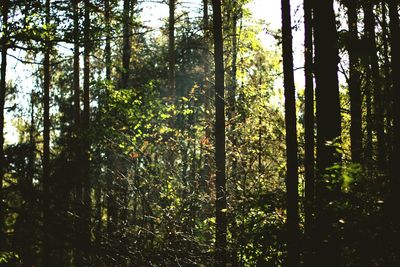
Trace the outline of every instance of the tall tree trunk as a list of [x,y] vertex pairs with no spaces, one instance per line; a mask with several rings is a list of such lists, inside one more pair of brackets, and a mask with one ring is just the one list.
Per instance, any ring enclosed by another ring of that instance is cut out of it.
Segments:
[[[105,239],[109,240],[109,242],[113,242],[116,229],[115,227],[116,217],[116,202],[115,195],[113,187],[112,178],[109,172],[106,181],[106,189],[108,192],[105,197],[106,201],[107,218],[106,225],[106,231],[107,233]],[[107,83],[111,81],[111,25],[111,13],[112,7],[109,0],[104,0],[104,16],[106,27],[105,61],[106,63],[106,77]],[[111,255],[111,250],[107,250],[107,257],[106,266],[112,266],[115,264]],[[108,98],[106,101],[106,107],[109,111]],[[106,97],[109,95],[106,93]],[[101,186],[98,187],[101,188]]]
[[43,222],[43,231],[44,235],[43,246],[43,262],[44,266],[53,266],[54,264],[52,260],[51,249],[51,240],[50,233],[51,235],[50,200],[51,202],[50,193],[50,113],[49,115],[50,107],[50,82],[51,78],[50,69],[50,56],[51,52],[50,31],[49,32],[50,24],[50,0],[46,0],[45,6],[46,14],[46,27],[47,31],[46,35],[44,60],[43,64],[44,68],[43,89],[43,160],[43,191],[44,195]]
[[305,229],[306,247],[305,264],[312,267],[314,258],[313,251],[314,251],[313,244],[314,215],[315,211],[314,209],[315,201],[315,181],[314,170],[315,166],[314,159],[315,161],[314,150],[315,146],[314,135],[314,92],[313,65],[313,40],[312,33],[313,35],[312,0],[304,0],[304,12],[305,50],[304,54],[305,62],[305,123],[305,170]]
[[[237,82],[237,66],[238,44],[238,40],[237,25],[239,14],[239,6],[237,0],[233,0],[232,3],[232,49],[231,51],[232,55],[231,70],[231,84],[229,92],[229,104],[228,119],[230,120],[232,136],[232,146],[234,151],[235,151],[237,144],[236,131],[235,133],[236,124],[235,120],[236,110],[236,104]],[[237,172],[237,159],[234,152],[233,154],[232,165],[232,176],[234,180],[236,180]]]
[[367,35],[369,62],[371,70],[373,88],[374,104],[374,124],[377,136],[377,152],[378,168],[381,172],[385,170],[386,161],[386,157],[384,125],[384,115],[382,103],[382,93],[381,95],[382,86],[380,74],[379,61],[377,51],[375,28],[375,16],[373,11],[374,7],[374,3],[370,0],[365,2],[364,11],[365,17],[364,15],[365,30]]
[[124,0],[123,5],[123,46],[122,65],[123,71],[122,69],[121,80],[121,89],[125,89],[129,86],[128,81],[129,83],[130,70],[131,48],[131,30],[132,32],[131,25],[131,14],[130,10],[131,0]]
[[106,80],[109,82],[111,79],[111,26],[110,13],[111,9],[110,0],[104,0],[104,15],[106,28],[105,53],[106,73]]
[[169,11],[168,32],[168,52],[169,60],[168,65],[169,63],[168,76],[168,82],[170,93],[170,94],[173,98],[177,94],[176,90],[175,77],[175,64],[176,60],[175,55],[175,18],[176,0],[169,0]]
[[[206,125],[205,128],[205,145],[208,145],[211,139],[211,110],[210,105],[211,95],[211,88],[208,76],[210,72],[209,50],[210,46],[209,43],[210,39],[209,18],[209,14],[208,10],[209,4],[208,0],[203,0],[203,24],[204,46],[203,64],[204,70],[203,76],[204,98],[204,108],[205,110],[204,117]],[[212,159],[211,154],[207,153],[205,158],[204,177],[204,185],[206,190],[208,190],[207,184],[209,184],[211,177],[211,173]]]
[[81,236],[82,204],[82,176],[82,167],[81,124],[80,94],[80,38],[79,15],[79,0],[72,0],[73,14],[73,28],[74,44],[73,67],[73,87],[74,109],[74,131],[75,135],[74,146],[75,175],[74,179],[74,183],[76,187],[75,204],[77,217],[75,221],[75,234],[74,241],[75,245],[74,258],[76,266],[84,266],[83,257],[84,257],[83,252],[82,242],[80,238]]
[[372,170],[372,156],[373,150],[372,145],[373,147],[372,134],[373,123],[372,112],[372,104],[371,81],[371,72],[370,67],[367,60],[365,66],[366,70],[365,71],[365,88],[366,114],[366,136],[365,145],[364,160],[367,167],[367,170]]
[[393,130],[392,126],[393,118],[393,108],[392,101],[393,99],[391,83],[392,85],[392,77],[390,69],[389,48],[389,40],[388,12],[385,0],[381,4],[382,11],[381,18],[381,23],[383,39],[383,49],[384,67],[383,65],[384,81],[383,85],[384,89],[384,101],[386,119],[386,123],[385,125],[387,130],[386,143],[385,145],[389,160],[388,161],[387,169],[387,173],[390,173],[391,163],[392,148],[393,140]]
[[362,139],[362,121],[361,98],[359,63],[359,59],[356,52],[358,40],[358,33],[357,24],[358,20],[357,11],[357,3],[354,1],[347,1],[347,13],[349,29],[350,38],[350,42],[348,47],[349,59],[349,87],[350,99],[351,121],[350,131],[351,147],[351,151],[352,161],[356,163],[361,163]]
[[35,208],[35,204],[34,189],[33,183],[35,172],[35,166],[36,146],[35,133],[36,129],[35,124],[35,100],[34,91],[32,90],[30,97],[30,114],[29,137],[29,151],[28,162],[27,167],[26,176],[21,183],[21,193],[24,200],[23,210],[19,213],[18,217],[25,217],[24,222],[26,224],[25,229],[22,230],[24,240],[25,240],[21,247],[22,252],[21,254],[23,263],[27,266],[34,266],[34,239],[31,233],[34,231],[34,225],[36,217],[34,213]]
[[90,229],[91,207],[91,199],[90,194],[91,190],[90,185],[90,163],[89,159],[90,147],[89,125],[90,121],[90,56],[91,46],[90,29],[91,25],[90,18],[90,0],[84,0],[84,47],[83,62],[84,66],[83,73],[83,103],[82,126],[82,131],[83,136],[82,141],[83,157],[82,162],[82,205],[83,203],[82,212],[82,245],[85,265],[90,265],[90,255],[91,237]]
[[6,91],[6,75],[7,61],[8,39],[8,23],[9,1],[5,0],[2,5],[2,31],[3,37],[1,40],[2,45],[1,52],[1,58],[0,91],[0,250],[5,250],[5,245],[6,239],[4,230],[5,208],[3,198],[3,181],[5,169],[4,146],[4,111]]
[[317,162],[318,178],[316,181],[316,201],[317,205],[316,229],[315,233],[318,240],[316,254],[317,266],[340,266],[340,256],[338,243],[339,237],[333,233],[332,225],[334,220],[334,215],[329,203],[337,198],[338,192],[340,192],[340,185],[331,179],[331,175],[335,176],[339,175],[328,169],[340,163],[340,156],[337,152],[337,148],[340,144],[341,132],[341,121],[340,108],[339,89],[337,73],[338,56],[337,35],[335,15],[333,5],[333,0],[313,1],[314,27],[315,60],[317,125]]
[[216,192],[216,199],[215,203],[216,209],[216,231],[215,254],[215,266],[224,267],[227,265],[226,251],[227,241],[227,214],[226,188],[225,165],[225,110],[224,87],[224,73],[223,50],[222,24],[221,7],[221,0],[212,0],[213,12],[213,23],[214,45],[215,78],[215,106],[216,110],[215,133],[215,148],[216,170],[215,186]]
[[232,19],[231,23],[232,31],[232,44],[231,51],[232,55],[231,70],[231,84],[229,92],[229,106],[228,117],[231,121],[234,118],[236,110],[236,97],[235,99],[237,88],[237,64],[238,44],[238,40],[237,25],[239,8],[237,0],[232,0],[232,6],[230,11],[232,14]]
[[[231,51],[232,55],[231,70],[231,84],[229,92],[229,105],[228,116],[229,124],[231,125],[230,130],[230,136],[232,145],[231,149],[232,153],[232,167],[230,175],[232,181],[239,181],[238,164],[236,149],[237,149],[238,141],[236,130],[235,130],[237,126],[236,121],[236,105],[237,83],[237,68],[238,46],[238,41],[239,37],[238,34],[237,27],[239,16],[240,8],[237,0],[232,0],[232,26],[232,46]],[[236,213],[232,213],[230,217],[230,221],[232,238],[235,242],[232,248],[231,258],[232,266],[234,267],[239,265],[238,257],[240,244],[238,239],[240,235],[239,230],[236,223]]]
[[299,247],[299,229],[298,184],[298,158],[297,154],[298,146],[297,140],[295,87],[294,83],[293,62],[292,35],[290,0],[281,0],[282,20],[282,44],[283,62],[284,84],[285,106],[286,151],[287,163],[286,187],[287,193],[287,209],[288,247],[288,266],[299,266],[300,262]]
[[[395,254],[399,251],[398,237],[400,232],[399,227],[400,222],[398,216],[397,217],[398,204],[400,200],[400,163],[399,165],[400,157],[400,139],[398,138],[400,135],[400,32],[398,8],[399,2],[398,0],[389,0],[389,14],[390,20],[389,24],[391,36],[391,56],[392,62],[391,62],[393,85],[393,116],[394,136],[392,161],[391,180],[390,182],[392,190],[389,202],[390,209],[390,213],[393,217],[393,224],[397,233],[393,236],[395,247]],[[398,257],[396,261],[399,261]]]

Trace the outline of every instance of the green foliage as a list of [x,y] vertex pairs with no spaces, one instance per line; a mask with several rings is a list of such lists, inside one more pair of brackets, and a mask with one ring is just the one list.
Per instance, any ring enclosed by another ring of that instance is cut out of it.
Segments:
[[19,255],[14,252],[0,252],[0,266],[19,266],[20,263],[21,265],[21,260],[19,256]]

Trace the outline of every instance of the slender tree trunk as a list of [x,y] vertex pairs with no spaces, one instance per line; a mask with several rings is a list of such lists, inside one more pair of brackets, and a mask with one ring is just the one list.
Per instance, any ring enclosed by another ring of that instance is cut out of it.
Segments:
[[372,81],[373,85],[374,107],[374,121],[377,137],[377,158],[378,168],[381,172],[385,170],[386,161],[386,157],[384,125],[384,115],[382,97],[381,91],[382,89],[382,84],[380,74],[379,61],[377,51],[375,28],[375,16],[373,11],[374,7],[373,1],[369,0],[365,2],[364,10],[365,18],[364,20],[365,24],[365,28],[367,35],[368,47],[369,61],[371,69]]
[[221,9],[221,0],[212,0],[213,12],[213,23],[214,45],[215,78],[215,106],[216,110],[215,133],[215,148],[216,170],[215,186],[216,190],[216,231],[215,254],[215,266],[224,267],[227,265],[226,251],[227,241],[227,214],[226,189],[225,164],[225,110],[224,87],[224,73],[223,50],[222,24]]
[[[109,242],[113,242],[115,233],[116,207],[115,200],[115,195],[112,182],[112,178],[110,173],[108,173],[106,188],[108,192],[105,197],[106,201],[107,219],[106,224],[106,237],[103,239],[109,240]],[[104,0],[104,15],[106,27],[105,61],[106,63],[106,77],[107,83],[111,81],[111,44],[111,12],[112,8],[109,0]],[[106,266],[114,266],[113,257],[109,254],[111,254],[111,250],[107,250],[107,255]],[[108,100],[108,98],[106,101],[106,107],[108,111]],[[101,188],[100,185],[98,191]],[[107,92],[106,96],[109,94]]]
[[25,242],[22,244],[21,248],[23,252],[21,253],[23,263],[29,266],[34,266],[34,239],[31,234],[34,230],[35,214],[34,216],[35,204],[33,181],[35,173],[35,164],[36,146],[35,133],[36,129],[35,124],[35,100],[34,91],[32,91],[30,97],[30,115],[29,138],[29,152],[27,170],[25,179],[21,183],[21,192],[25,203],[23,206],[24,210],[19,213],[18,217],[25,217],[24,221],[26,225],[25,229],[22,230]]
[[236,110],[236,97],[235,99],[237,88],[237,64],[238,44],[238,40],[237,25],[239,8],[238,5],[237,0],[232,0],[232,11],[231,9],[232,15],[232,46],[231,51],[232,55],[231,70],[231,90],[229,90],[229,108],[228,117],[231,121],[234,118]]
[[391,163],[392,149],[393,139],[393,130],[392,126],[393,118],[393,108],[392,101],[393,99],[391,83],[392,85],[392,77],[390,69],[389,48],[389,35],[388,28],[389,30],[388,21],[388,16],[386,3],[384,0],[381,4],[382,11],[381,18],[381,23],[383,39],[383,54],[384,62],[383,71],[385,79],[383,84],[384,88],[384,101],[386,119],[386,130],[387,128],[386,145],[385,143],[387,153],[389,158],[387,168],[387,173],[390,173]]
[[51,232],[50,203],[51,200],[50,195],[50,113],[49,115],[50,107],[50,82],[51,78],[50,69],[50,61],[51,47],[49,25],[50,27],[50,0],[46,0],[45,6],[46,14],[46,27],[47,31],[46,36],[44,60],[43,64],[44,68],[43,89],[43,156],[43,189],[44,193],[43,226],[44,239],[43,244],[43,262],[44,266],[53,266],[51,251],[51,246],[52,248],[50,237]]
[[1,52],[1,58],[0,91],[0,250],[5,250],[5,243],[6,239],[4,230],[5,208],[3,198],[3,181],[5,169],[4,146],[4,112],[6,89],[6,75],[7,61],[8,39],[8,23],[9,1],[5,0],[2,5],[2,31],[3,37],[1,40],[2,45]]
[[[204,89],[205,98],[204,96],[205,110],[205,115],[206,123],[209,123],[210,120],[209,115],[210,109],[210,105],[211,91],[209,87],[208,76],[210,71],[209,62],[209,43],[208,45],[209,39],[209,17],[208,10],[209,4],[208,0],[203,0],[203,28],[204,44],[204,48],[203,63],[204,71],[203,84],[205,91]],[[206,129],[205,134],[207,139],[209,140],[211,135],[210,127],[206,127]]]
[[84,47],[83,62],[84,66],[83,73],[83,103],[82,126],[82,131],[83,136],[82,141],[83,157],[82,168],[82,203],[83,204],[82,211],[82,244],[84,256],[84,261],[88,266],[90,263],[90,257],[91,235],[90,231],[91,209],[91,199],[90,194],[91,190],[90,175],[90,159],[89,161],[90,145],[89,127],[90,121],[90,56],[91,46],[90,29],[91,25],[90,18],[90,0],[84,0]]
[[[206,125],[205,128],[205,140],[204,144],[208,145],[211,139],[211,110],[210,106],[211,94],[211,88],[208,78],[209,73],[210,75],[210,63],[209,50],[210,46],[209,43],[210,39],[209,19],[209,14],[208,10],[209,4],[208,0],[203,0],[203,30],[204,46],[203,65],[204,71],[203,75],[204,99],[204,117]],[[208,184],[210,183],[211,175],[212,158],[210,154],[206,153],[205,161],[204,174],[204,184],[205,190],[209,190]]]
[[123,46],[122,65],[123,71],[122,69],[121,80],[121,87],[122,89],[126,89],[129,85],[130,68],[131,50],[131,30],[132,32],[131,25],[131,19],[130,10],[131,0],[124,0],[123,5]]
[[111,29],[110,10],[111,12],[110,0],[104,0],[104,13],[106,28],[105,53],[106,73],[106,80],[109,81],[111,80]]
[[371,72],[370,67],[367,60],[366,67],[366,75],[365,73],[366,79],[365,86],[366,110],[366,136],[365,147],[364,160],[369,171],[372,170],[372,131],[373,125],[372,127],[373,122],[372,113],[372,104],[371,83]]
[[[238,21],[240,9],[239,5],[237,0],[233,0],[232,3],[232,46],[231,51],[232,55],[231,70],[231,84],[229,92],[229,104],[228,119],[231,126],[230,128],[232,148],[232,167],[230,176],[233,181],[239,181],[239,175],[237,165],[238,167],[237,150],[238,140],[236,130],[236,105],[237,83],[237,67],[238,45],[238,40],[239,38],[237,28]],[[238,257],[240,244],[238,239],[240,234],[239,229],[236,224],[236,213],[232,213],[230,217],[231,225],[232,225],[231,229],[232,238],[235,243],[232,248],[231,259],[232,257],[232,266],[234,267],[239,265]]]
[[297,139],[295,91],[293,67],[292,31],[291,20],[290,0],[281,0],[282,20],[282,43],[283,61],[284,83],[285,106],[286,144],[287,168],[286,182],[287,198],[287,209],[288,247],[288,266],[299,266],[300,262],[299,245],[299,229],[298,184],[298,159],[297,152],[298,148]]
[[351,151],[352,161],[356,163],[361,163],[362,139],[362,121],[361,98],[359,63],[359,59],[356,52],[358,40],[358,33],[357,24],[358,20],[357,13],[357,3],[354,1],[348,1],[347,8],[347,13],[349,29],[350,39],[351,40],[348,48],[349,58],[349,85],[350,98],[351,120],[350,132],[351,146]]
[[73,27],[74,45],[73,68],[73,87],[74,109],[74,126],[75,138],[74,142],[75,162],[75,172],[74,183],[76,187],[75,204],[77,217],[75,221],[75,235],[74,239],[75,245],[74,258],[76,266],[84,266],[83,256],[83,243],[81,240],[81,232],[82,208],[83,204],[82,202],[83,192],[82,183],[81,183],[83,175],[82,170],[82,164],[81,127],[80,91],[80,38],[79,15],[79,0],[72,0],[73,14]]
[[175,77],[175,65],[176,61],[175,54],[175,18],[176,0],[169,0],[169,11],[168,32],[168,52],[169,60],[168,65],[169,63],[168,76],[168,82],[170,93],[170,94],[173,98],[177,94],[176,90]]
[[315,161],[314,150],[315,146],[314,135],[314,82],[312,65],[313,67],[313,38],[312,36],[313,32],[312,4],[312,0],[304,0],[304,12],[305,50],[304,54],[305,60],[305,135],[305,209],[305,230],[306,246],[305,263],[309,266],[313,266],[314,256],[313,240],[315,195],[315,181],[314,170],[315,166],[314,159]]
[[[232,139],[232,143],[233,151],[235,151],[237,144],[237,140],[235,131],[236,125],[235,119],[236,111],[236,104],[237,82],[237,64],[238,46],[238,42],[237,23],[239,15],[239,6],[236,0],[233,0],[232,7],[232,46],[231,79],[231,87],[229,91],[229,105],[228,118],[231,124]],[[236,180],[237,172],[237,159],[234,152],[232,162],[232,176],[234,180]]]
[[340,255],[338,242],[339,238],[333,231],[332,225],[335,220],[334,213],[329,206],[329,203],[337,198],[340,191],[340,185],[331,179],[331,175],[335,176],[340,175],[328,169],[331,167],[340,164],[340,160],[341,156],[337,152],[337,146],[340,146],[341,130],[341,121],[340,108],[339,89],[337,73],[338,56],[337,35],[335,15],[333,7],[333,0],[313,1],[314,27],[315,60],[317,125],[317,161],[318,179],[316,185],[316,200],[317,206],[316,229],[317,246],[316,254],[317,266],[341,266]]
[[[399,165],[400,157],[400,141],[398,137],[400,136],[400,32],[398,8],[399,2],[398,0],[389,0],[389,14],[390,20],[389,24],[391,36],[391,56],[392,62],[391,62],[393,85],[393,117],[394,135],[392,163],[391,178],[390,182],[392,190],[389,202],[390,209],[390,213],[393,217],[392,219],[396,234],[393,237],[393,244],[395,244],[395,253],[398,253],[399,249],[398,239],[400,230],[399,227],[400,222],[398,216],[397,217],[398,204],[400,200],[400,163]],[[399,261],[398,256],[396,261]]]

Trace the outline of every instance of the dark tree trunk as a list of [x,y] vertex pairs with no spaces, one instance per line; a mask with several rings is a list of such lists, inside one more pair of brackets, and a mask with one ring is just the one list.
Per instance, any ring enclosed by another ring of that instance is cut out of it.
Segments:
[[[230,137],[232,145],[231,149],[232,153],[232,166],[230,176],[231,180],[239,182],[238,163],[237,155],[236,151],[238,143],[238,139],[236,131],[237,124],[236,121],[236,105],[237,83],[237,68],[238,46],[238,41],[239,37],[238,34],[237,27],[239,16],[240,8],[237,0],[232,0],[232,19],[231,23],[232,31],[232,46],[231,51],[232,55],[231,70],[231,83],[229,92],[229,105],[228,116],[229,124],[231,125],[230,130]],[[232,239],[236,241],[231,250],[231,258],[232,266],[234,267],[239,265],[238,257],[240,244],[238,239],[240,234],[238,230],[239,230],[236,224],[236,214],[232,212],[232,216],[230,216],[230,220]]]
[[[109,172],[106,182],[106,188],[108,191],[105,198],[106,202],[107,217],[106,226],[106,237],[103,238],[110,241],[108,242],[113,242],[115,235],[116,229],[115,225],[117,217],[116,210],[117,210],[116,203],[116,196],[114,192],[113,184],[111,175]],[[111,65],[111,15],[112,5],[110,4],[110,0],[104,0],[104,15],[106,27],[105,61],[106,63],[106,78],[107,82],[111,82],[111,74],[112,70]],[[112,253],[111,250],[107,250],[107,255],[106,266],[111,266],[115,265],[114,259],[110,254]],[[109,111],[108,101],[106,99],[106,107]],[[108,94],[106,92],[106,97]]]
[[175,77],[175,64],[176,60],[175,55],[175,18],[176,0],[169,0],[169,12],[168,33],[168,52],[169,60],[168,65],[169,63],[168,76],[168,82],[170,93],[170,94],[173,98],[177,94],[176,90]]
[[[45,44],[45,48],[43,67],[44,67],[43,88],[43,159],[43,187],[44,201],[43,206],[43,231],[44,235],[43,246],[43,263],[45,267],[54,265],[52,258],[51,251],[52,246],[50,239],[51,230],[50,205],[51,198],[50,197],[50,118],[49,114],[50,106],[50,82],[51,78],[50,69],[50,64],[51,44],[49,37],[50,32],[48,32]],[[50,21],[50,0],[46,0],[45,6],[46,14],[46,29],[49,29]]]
[[[208,79],[208,75],[210,74],[210,62],[209,51],[210,47],[209,43],[210,39],[209,18],[209,14],[208,10],[209,4],[208,0],[203,0],[203,24],[204,46],[204,54],[203,58],[204,70],[203,84],[204,90],[204,107],[205,111],[204,118],[206,123],[205,132],[205,140],[204,144],[208,145],[211,139],[211,109],[210,105],[211,95],[211,88],[210,83]],[[204,178],[204,184],[205,190],[208,190],[207,184],[210,184],[211,175],[212,157],[208,152],[205,157]]]
[[75,132],[74,149],[75,173],[74,182],[76,189],[75,202],[75,206],[77,218],[75,220],[75,233],[74,242],[75,266],[84,266],[83,257],[84,258],[81,238],[82,202],[83,191],[81,180],[82,182],[82,162],[81,129],[81,120],[80,97],[80,41],[79,12],[79,0],[72,0],[73,10],[73,27],[74,45],[73,68],[73,87],[74,109],[74,134]]
[[130,44],[131,36],[131,11],[130,13],[131,0],[124,0],[123,5],[123,45],[122,66],[121,83],[120,88],[125,89],[129,86],[128,81],[129,83],[130,71],[131,48],[131,42]]
[[282,43],[283,61],[284,83],[285,107],[286,150],[287,162],[286,188],[287,192],[287,209],[288,247],[288,262],[287,266],[299,266],[300,262],[299,247],[299,235],[298,186],[298,159],[297,152],[298,148],[297,139],[295,91],[293,67],[292,31],[291,20],[290,0],[281,0],[282,20]]
[[390,69],[389,40],[388,12],[385,0],[381,4],[382,11],[381,18],[381,22],[383,41],[383,52],[384,64],[383,69],[384,77],[384,81],[383,85],[384,89],[384,102],[386,120],[386,124],[385,124],[387,132],[386,139],[386,144],[385,144],[388,157],[387,173],[390,173],[391,164],[392,146],[394,138],[393,137],[393,129],[392,125],[393,121],[393,107],[392,102],[393,98],[392,91],[392,77]]
[[[392,157],[391,183],[391,196],[389,200],[390,212],[395,230],[395,234],[393,236],[393,243],[395,246],[395,254],[399,251],[398,237],[400,232],[399,225],[400,224],[399,217],[397,213],[398,209],[398,204],[400,200],[400,146],[400,138],[399,140],[400,132],[400,32],[398,8],[399,2],[398,0],[389,0],[389,14],[390,20],[389,24],[391,36],[390,43],[391,41],[391,62],[393,85],[393,123],[394,129],[393,135],[394,137]],[[399,261],[398,256],[396,261]]]
[[314,136],[314,82],[312,64],[313,66],[313,40],[312,33],[313,35],[312,14],[312,0],[304,0],[304,12],[305,50],[304,54],[305,60],[305,130],[305,198],[305,229],[306,247],[305,264],[312,267],[314,259],[313,250],[314,252],[313,243],[314,216],[315,210],[314,211],[315,200],[315,178],[314,174],[315,162],[314,149],[315,145]]
[[[209,4],[208,0],[203,0],[203,24],[204,46],[204,55],[203,60],[204,73],[203,82],[204,92],[205,118],[207,125],[209,124],[210,120],[210,107],[211,91],[208,80],[208,76],[210,71],[209,52],[209,25],[209,17],[208,10]],[[205,135],[207,140],[210,140],[211,134],[209,125],[205,130]]]
[[336,22],[333,6],[333,0],[325,1],[313,1],[314,25],[315,63],[316,89],[317,149],[317,162],[318,178],[316,181],[316,201],[317,205],[316,230],[316,254],[317,266],[341,266],[338,241],[339,237],[333,233],[332,225],[335,219],[334,213],[329,206],[330,202],[337,199],[340,189],[340,185],[331,179],[331,175],[336,176],[340,174],[328,169],[331,167],[340,164],[340,160],[341,156],[337,152],[337,146],[340,146],[341,130],[341,121],[340,108],[339,89],[337,73],[338,55]]
[[224,87],[224,73],[223,50],[222,24],[221,9],[221,0],[212,0],[213,10],[213,22],[214,44],[215,79],[215,106],[216,110],[215,133],[215,148],[216,170],[215,186],[216,192],[216,231],[215,254],[215,266],[224,267],[227,265],[226,251],[227,241],[227,213],[225,165],[225,110]]
[[236,109],[236,97],[235,99],[237,88],[237,63],[238,45],[238,41],[237,24],[239,13],[238,15],[239,9],[238,4],[236,0],[232,0],[232,10],[229,11],[232,13],[232,19],[231,23],[232,31],[232,46],[231,51],[232,55],[231,70],[231,84],[229,92],[229,106],[228,117],[231,121],[234,118]]
[[104,0],[104,15],[106,28],[105,53],[106,73],[106,80],[109,82],[111,79],[111,29],[110,10],[111,12],[110,0]]
[[90,147],[89,125],[90,121],[90,56],[91,46],[90,29],[91,25],[90,18],[90,0],[84,0],[84,47],[83,62],[84,66],[83,73],[83,103],[82,126],[82,132],[83,136],[82,141],[83,155],[82,164],[82,205],[83,203],[82,212],[82,244],[84,261],[88,266],[90,263],[90,252],[91,240],[90,225],[91,203],[90,190],[91,192],[90,183],[90,163],[89,159]]
[[3,181],[5,169],[4,146],[4,112],[6,89],[6,75],[7,61],[8,39],[8,23],[9,1],[5,0],[2,5],[2,31],[3,37],[1,40],[2,45],[1,52],[1,58],[0,91],[0,250],[5,250],[5,235],[4,228],[5,208],[3,198]]
[[378,168],[381,172],[385,170],[386,161],[386,157],[384,125],[384,115],[382,103],[382,84],[380,75],[379,62],[377,51],[375,28],[375,16],[373,10],[374,6],[373,1],[369,0],[365,2],[364,11],[365,16],[364,17],[365,28],[368,45],[369,64],[370,64],[372,80],[374,101],[373,100],[374,108],[374,124],[377,136],[377,158]]
[[349,88],[350,98],[351,120],[350,132],[351,146],[351,151],[352,161],[356,163],[361,163],[362,139],[362,122],[361,97],[359,63],[359,59],[357,55],[358,33],[357,24],[358,20],[357,11],[357,3],[354,1],[347,1],[347,13],[349,29],[350,41],[348,45],[349,61]]
[[365,90],[366,112],[366,138],[365,143],[364,162],[367,166],[367,170],[372,170],[372,130],[373,126],[372,109],[372,105],[371,84],[371,73],[370,68],[368,63],[366,63],[365,68],[366,68],[365,73],[365,85],[364,92]]
[[35,213],[34,215],[35,205],[34,188],[33,183],[35,172],[36,141],[35,138],[36,127],[35,126],[35,98],[33,90],[31,93],[30,106],[30,115],[29,138],[29,152],[26,176],[24,180],[17,182],[20,183],[21,181],[21,193],[25,202],[21,211],[18,215],[19,218],[17,220],[21,217],[26,219],[22,219],[26,225],[22,230],[22,234],[25,242],[21,246],[21,256],[23,263],[29,266],[33,266],[35,253],[33,248],[34,246],[34,239],[31,233],[35,230],[34,226],[35,220]]

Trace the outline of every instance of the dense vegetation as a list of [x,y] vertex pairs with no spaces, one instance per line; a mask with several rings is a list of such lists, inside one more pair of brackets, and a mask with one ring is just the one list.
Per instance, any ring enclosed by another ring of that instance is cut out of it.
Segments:
[[[147,10],[152,1],[120,0],[1,0],[0,133],[0,266],[217,266],[400,266],[400,224],[397,206],[400,202],[400,31],[399,0],[304,0],[299,7],[289,0],[281,0],[282,29],[277,30],[254,18],[249,7],[251,0],[198,0],[189,3],[177,0],[165,0],[152,4],[168,6],[169,14],[159,29],[144,20],[158,10]],[[302,82],[297,81],[294,62],[301,62]],[[267,48],[260,35],[268,35],[275,40]],[[303,41],[291,38],[294,31],[303,35]],[[266,0],[262,8],[269,9]]]

